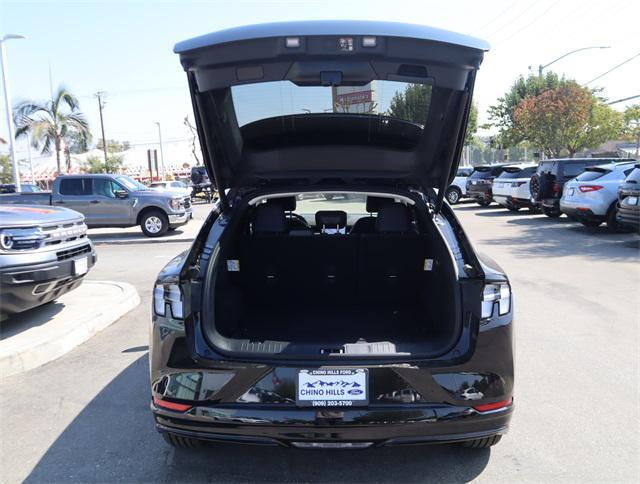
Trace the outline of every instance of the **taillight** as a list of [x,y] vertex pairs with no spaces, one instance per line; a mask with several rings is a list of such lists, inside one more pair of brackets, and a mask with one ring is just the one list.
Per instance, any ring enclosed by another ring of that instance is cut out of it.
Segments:
[[184,312],[183,297],[180,288],[177,284],[157,284],[154,288],[153,301],[155,313],[160,316],[169,316],[166,310],[167,304],[169,307],[171,312],[170,316],[174,319],[184,319]]
[[554,182],[553,185],[552,189],[554,193],[561,193],[562,189],[562,184],[558,182]]
[[603,186],[597,185],[581,185],[577,188],[583,193],[586,193],[600,190],[604,188]]
[[166,401],[154,396],[153,401],[156,406],[170,410],[180,412],[184,412],[192,408],[192,405],[176,403],[174,402]]
[[501,316],[506,315],[511,309],[511,291],[508,283],[502,283],[486,284],[483,291],[483,298],[481,306],[481,315],[482,319],[490,318],[493,314],[493,309],[495,304],[498,303],[498,314]]
[[481,412],[486,412],[500,409],[505,408],[511,406],[513,402],[512,398],[497,402],[478,405],[473,407],[476,411]]

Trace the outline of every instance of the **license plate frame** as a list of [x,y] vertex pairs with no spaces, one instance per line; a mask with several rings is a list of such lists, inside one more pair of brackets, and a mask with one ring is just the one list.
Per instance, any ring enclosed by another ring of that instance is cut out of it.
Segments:
[[78,276],[86,274],[88,271],[88,257],[82,257],[84,258],[75,259],[73,262],[74,275]]
[[296,376],[296,405],[302,407],[328,408],[345,407],[360,407],[369,405],[369,374],[368,369],[340,368],[299,369]]

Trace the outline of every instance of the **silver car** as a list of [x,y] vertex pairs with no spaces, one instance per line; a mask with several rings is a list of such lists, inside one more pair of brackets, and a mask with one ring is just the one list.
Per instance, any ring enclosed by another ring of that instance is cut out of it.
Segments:
[[584,172],[565,184],[562,197],[560,201],[560,210],[570,218],[579,222],[588,227],[596,227],[605,222],[611,231],[625,231],[616,220],[616,216],[618,196],[618,188],[629,173],[633,170],[635,161],[626,162],[610,163],[586,168]]

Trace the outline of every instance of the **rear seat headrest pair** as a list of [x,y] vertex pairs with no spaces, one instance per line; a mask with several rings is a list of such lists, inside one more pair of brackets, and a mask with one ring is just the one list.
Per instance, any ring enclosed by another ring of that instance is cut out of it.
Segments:
[[[404,233],[410,231],[411,223],[411,213],[407,206],[387,198],[369,196],[367,200],[367,211],[378,212],[375,224],[375,231],[379,233]],[[266,233],[279,234],[288,232],[288,224],[284,211],[294,211],[296,202],[295,197],[284,197],[286,198],[273,199],[259,205],[255,208],[252,226],[254,233]],[[317,211],[316,216],[316,226],[321,227],[334,227],[345,228],[347,223],[347,214],[343,211]]]

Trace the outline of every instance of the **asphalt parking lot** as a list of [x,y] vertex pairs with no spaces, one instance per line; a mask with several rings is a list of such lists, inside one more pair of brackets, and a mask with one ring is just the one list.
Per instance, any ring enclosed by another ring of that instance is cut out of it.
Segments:
[[[640,479],[638,364],[640,300],[640,237],[629,234],[609,234],[604,228],[588,229],[563,218],[556,220],[523,211],[515,214],[499,208],[464,204],[455,209],[476,248],[498,261],[512,278],[516,315],[516,410],[510,433],[492,450],[469,450],[451,446],[410,447],[353,451],[310,451],[231,445],[211,445],[196,452],[169,448],[155,432],[148,406],[148,329],[153,279],[161,267],[179,252],[190,247],[188,242],[98,246],[99,262],[89,276],[91,280],[124,280],[136,286],[143,302],[129,314],[60,359],[26,373],[1,381],[1,482],[48,482],[271,481],[286,482],[309,481],[334,482],[460,481],[601,482],[613,481],[636,482]],[[196,206],[196,222],[204,217],[209,206]]]

